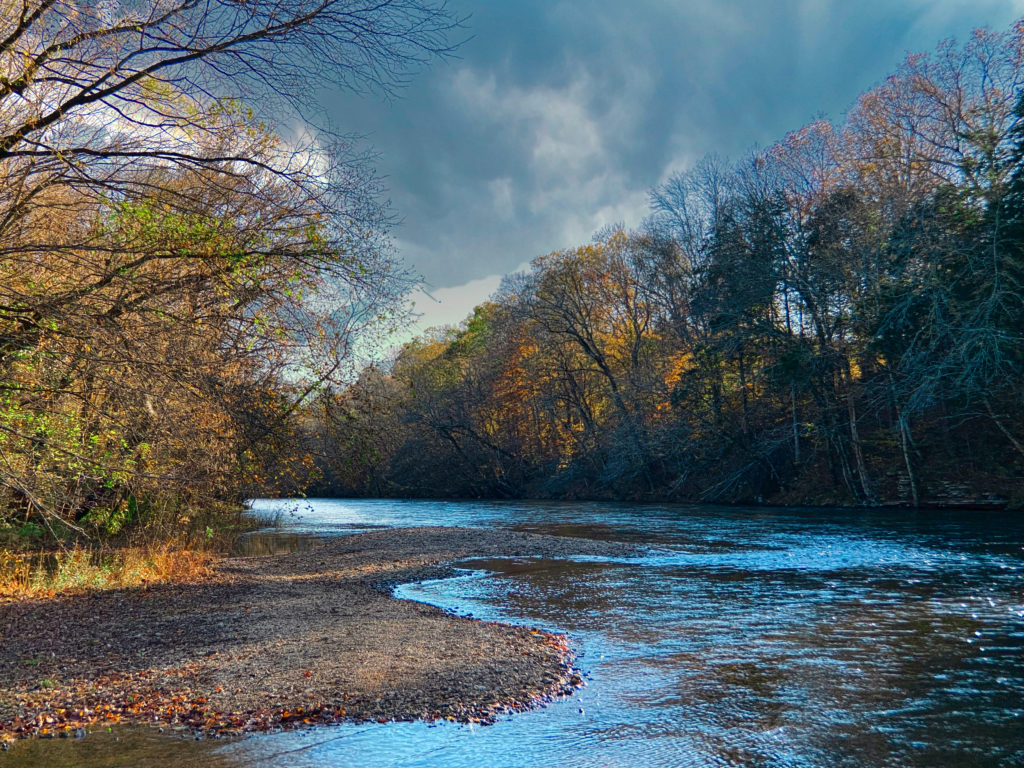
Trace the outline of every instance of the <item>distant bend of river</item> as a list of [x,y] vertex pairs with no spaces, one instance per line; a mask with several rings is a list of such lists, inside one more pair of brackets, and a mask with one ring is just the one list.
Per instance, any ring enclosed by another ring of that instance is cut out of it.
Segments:
[[[457,578],[403,586],[397,594],[485,619],[524,623],[569,633],[589,684],[572,698],[483,728],[417,723],[342,726],[255,736],[238,742],[195,744],[136,734],[118,744],[135,755],[130,765],[227,766],[402,766],[460,768],[539,766],[686,766],[971,768],[1024,765],[1024,519],[1001,512],[794,510],[585,503],[506,503],[367,500],[259,501],[253,504],[254,515],[279,518],[277,533],[250,541],[258,549],[301,545],[307,536],[332,537],[380,526],[467,525],[626,541],[648,545],[652,554],[638,560],[474,560]],[[91,752],[109,757],[117,746],[89,737]],[[82,766],[89,764],[82,746],[62,745]]]

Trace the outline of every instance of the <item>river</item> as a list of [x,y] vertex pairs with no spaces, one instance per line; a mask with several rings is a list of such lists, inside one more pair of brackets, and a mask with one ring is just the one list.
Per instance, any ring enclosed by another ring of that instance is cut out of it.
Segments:
[[588,684],[571,698],[482,727],[404,723],[338,726],[254,736],[238,741],[193,741],[144,729],[93,734],[82,740],[16,745],[0,765],[153,766],[408,767],[621,766],[908,767],[1024,766],[1024,518],[996,512],[729,509],[672,505],[313,500],[290,502],[261,500],[252,513],[277,520],[277,533],[249,540],[250,552],[309,545],[312,537],[340,536],[379,526],[472,525],[633,542],[651,547],[650,554],[635,561],[598,559],[472,561],[457,578],[402,586],[397,595],[484,619],[521,622],[569,634]]

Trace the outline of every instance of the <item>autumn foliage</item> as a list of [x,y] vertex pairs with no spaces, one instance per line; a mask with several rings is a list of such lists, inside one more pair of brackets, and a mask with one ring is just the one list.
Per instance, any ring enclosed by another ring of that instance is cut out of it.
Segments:
[[1007,32],[976,31],[965,44],[945,43],[931,54],[913,55],[889,78],[862,96],[841,124],[817,121],[734,164],[710,157],[651,191],[651,216],[637,231],[602,231],[592,243],[539,257],[457,328],[439,330],[404,346],[390,370],[368,369],[353,387],[323,401],[322,430],[333,438],[326,489],[346,493],[486,497],[668,498],[688,501],[877,504],[1024,504],[1024,198],[1024,21]]
[[301,490],[313,475],[314,462],[301,436],[301,406],[312,394],[344,379],[358,337],[386,320],[409,280],[394,261],[387,235],[388,216],[371,169],[357,151],[329,130],[292,137],[289,127],[312,114],[309,95],[322,82],[388,91],[425,60],[443,53],[452,20],[441,4],[417,0],[364,4],[351,0],[151,1],[102,4],[72,0],[0,0],[0,546],[44,540],[89,542],[129,534],[156,539],[213,535],[219,510],[234,510],[247,495]]

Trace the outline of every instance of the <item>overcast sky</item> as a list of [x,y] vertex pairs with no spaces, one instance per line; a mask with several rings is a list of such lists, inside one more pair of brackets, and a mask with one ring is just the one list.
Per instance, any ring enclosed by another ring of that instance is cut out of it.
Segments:
[[1003,30],[1024,13],[1023,0],[450,0],[454,11],[469,15],[465,34],[473,36],[450,62],[432,65],[390,102],[342,94],[329,97],[328,109],[339,127],[363,136],[376,153],[399,224],[394,233],[401,254],[426,280],[439,304],[420,296],[421,326],[458,322],[497,287],[500,277],[543,253],[588,242],[595,231],[613,222],[635,227],[646,214],[648,188],[711,152],[734,157],[757,145],[767,145],[819,115],[839,119],[860,93],[891,73],[908,51],[929,51],[944,37],[963,39],[978,25]]

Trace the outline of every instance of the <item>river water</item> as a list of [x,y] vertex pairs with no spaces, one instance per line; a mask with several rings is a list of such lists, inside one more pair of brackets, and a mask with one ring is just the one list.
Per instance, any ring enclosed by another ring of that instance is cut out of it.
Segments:
[[442,767],[595,766],[933,767],[1024,766],[1024,518],[1007,513],[730,509],[668,505],[313,500],[298,502],[258,501],[253,513],[278,519],[278,534],[249,541],[257,551],[308,545],[308,536],[331,537],[379,526],[474,525],[633,542],[651,546],[650,555],[634,560],[599,559],[474,561],[456,578],[400,587],[399,595],[481,618],[523,623],[569,633],[588,685],[571,698],[482,727],[411,723],[339,726],[255,736],[234,742],[195,742],[140,730],[91,735],[80,741],[20,744],[0,759],[0,765],[153,766],[365,766]]

